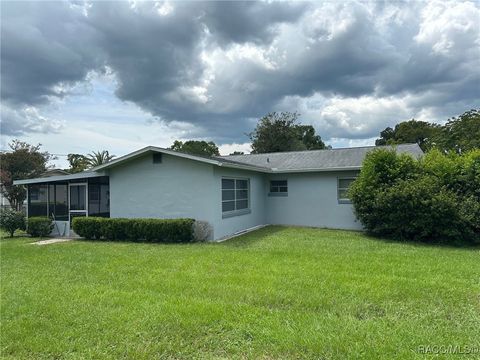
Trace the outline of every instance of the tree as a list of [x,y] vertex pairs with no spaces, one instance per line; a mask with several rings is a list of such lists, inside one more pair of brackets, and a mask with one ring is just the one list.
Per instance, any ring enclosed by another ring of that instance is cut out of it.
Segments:
[[94,151],[87,155],[87,160],[89,167],[94,167],[102,165],[112,160],[115,156],[116,155],[110,155],[108,150],[103,150],[101,151]]
[[441,130],[441,126],[440,125],[422,121],[413,120],[402,122],[396,125],[394,129],[388,127],[380,133],[380,138],[375,141],[375,146],[388,145],[392,145],[406,143],[416,143],[425,151],[431,148],[433,143],[433,140]]
[[460,153],[477,148],[480,148],[480,109],[473,109],[468,111],[457,117],[453,117],[447,121],[447,123],[442,128],[440,133],[434,138],[435,145],[443,151],[448,151],[452,150],[458,153]]
[[304,150],[317,149],[326,149],[325,145],[319,136],[315,134],[314,128],[310,125],[301,125],[296,123],[299,117],[299,113],[283,112],[281,113],[273,112],[266,115],[260,119],[254,131],[248,134],[252,144],[252,153],[261,153]]
[[79,154],[68,154],[67,159],[70,165],[69,172],[73,173],[77,173],[85,170],[88,168],[89,164],[88,158],[86,156]]
[[38,177],[47,170],[47,162],[55,158],[47,152],[40,152],[41,144],[33,145],[18,140],[14,140],[8,145],[12,151],[0,153],[0,161],[1,165],[0,178],[2,194],[7,198],[13,208],[17,210],[21,209],[23,203],[26,198],[26,191],[24,187],[18,186],[13,186],[13,180],[18,179],[25,179]]
[[302,142],[305,146],[306,150],[319,150],[329,148],[332,146],[326,146],[319,135],[316,135],[314,127],[310,125],[298,125],[296,126],[298,133],[298,135]]
[[176,140],[170,148],[172,150],[189,154],[203,156],[215,156],[213,155],[220,156],[219,150],[217,146],[214,142],[210,141],[211,142],[191,140],[184,142]]
[[240,151],[233,151],[235,152],[228,154],[231,155],[244,155],[244,152]]

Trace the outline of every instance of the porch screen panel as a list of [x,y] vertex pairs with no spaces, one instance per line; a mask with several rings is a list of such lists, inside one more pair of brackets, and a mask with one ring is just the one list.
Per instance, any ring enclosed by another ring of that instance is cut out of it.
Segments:
[[68,184],[55,184],[55,216],[56,220],[61,221],[68,221]]
[[88,190],[89,195],[88,198],[88,204],[89,216],[106,217],[110,217],[110,210],[109,206],[110,196],[109,189],[108,178],[100,178],[98,179],[92,179],[89,181]]
[[28,198],[28,217],[41,216],[48,216],[48,185],[44,184],[33,184],[28,186],[29,195]]
[[54,215],[55,211],[55,184],[51,184],[49,185],[48,186],[48,216],[51,217]]
[[72,185],[70,188],[70,210],[86,210],[85,195],[85,193],[86,187],[82,185]]

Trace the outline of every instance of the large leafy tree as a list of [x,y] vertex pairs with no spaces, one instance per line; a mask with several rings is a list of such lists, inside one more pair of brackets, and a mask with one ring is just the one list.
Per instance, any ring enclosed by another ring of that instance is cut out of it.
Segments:
[[176,140],[170,148],[172,150],[186,153],[194,155],[205,156],[209,156],[220,155],[219,150],[217,146],[214,142],[210,141],[211,142],[191,140],[184,142]]
[[0,153],[0,158],[1,168],[0,173],[1,191],[15,210],[20,210],[26,197],[26,191],[24,187],[20,186],[13,186],[13,180],[33,178],[37,177],[47,170],[47,162],[55,158],[50,154],[40,150],[42,144],[33,145],[17,140],[13,140],[9,145],[10,151]]
[[392,145],[406,143],[416,143],[425,151],[431,148],[435,139],[441,131],[441,126],[436,124],[412,119],[412,120],[402,122],[396,125],[395,128],[388,127],[380,132],[380,138],[376,140],[375,145],[379,146],[382,145]]
[[453,150],[458,153],[460,153],[471,150],[476,148],[480,148],[480,109],[473,109],[468,111],[457,117],[454,117],[448,120],[446,124],[442,127],[441,132],[434,138],[435,146],[442,150],[447,151]]
[[296,127],[297,131],[297,135],[305,147],[306,150],[316,150],[330,148],[330,146],[326,146],[319,135],[317,135],[313,126],[309,125],[297,125]]
[[406,143],[418,143],[422,150],[427,151],[433,148],[437,148],[445,152],[450,151],[454,151],[460,153],[474,149],[480,148],[480,109],[472,109],[457,117],[453,117],[447,121],[446,125],[441,125],[422,121],[412,120],[399,123],[394,128],[388,127],[381,131],[380,136],[375,143],[377,146],[382,145],[392,145]]
[[319,136],[315,134],[315,129],[310,125],[302,125],[297,123],[300,114],[293,112],[280,112],[282,113],[272,112],[261,118],[253,132],[249,134],[250,139],[252,142],[252,153],[262,153],[303,150],[320,149],[327,148]]
[[87,162],[89,167],[93,167],[97,166],[102,165],[112,160],[115,156],[108,153],[110,152],[106,150],[101,150],[103,151],[94,151],[87,155]]
[[67,159],[69,163],[70,167],[69,167],[68,171],[72,173],[77,173],[86,170],[89,166],[88,158],[84,155],[80,154],[75,154],[71,153],[73,154],[68,154]]

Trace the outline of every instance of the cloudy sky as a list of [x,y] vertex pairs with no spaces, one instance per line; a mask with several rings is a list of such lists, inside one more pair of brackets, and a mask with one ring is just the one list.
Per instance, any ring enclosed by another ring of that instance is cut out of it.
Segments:
[[[17,138],[33,143],[42,143],[45,149],[56,154],[83,153],[103,149],[121,155],[147,145],[168,146],[176,139],[203,139],[215,141],[226,154],[234,150],[249,151],[248,139],[245,134],[253,129],[258,118],[271,111],[299,111],[303,123],[312,124],[326,142],[336,147],[372,144],[379,131],[400,121],[411,119],[439,122],[470,109],[480,107],[480,6],[478,2],[314,2],[81,2],[13,2],[1,1],[1,146],[3,150],[11,139]],[[60,156],[56,166],[65,166],[65,158]]]

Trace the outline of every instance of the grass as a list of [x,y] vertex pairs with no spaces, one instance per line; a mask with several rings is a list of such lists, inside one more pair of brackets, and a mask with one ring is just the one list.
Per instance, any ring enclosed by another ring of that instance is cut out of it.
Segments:
[[[55,359],[247,358],[396,359],[426,358],[419,350],[421,345],[472,347],[480,345],[480,249],[437,247],[375,240],[356,232],[301,228],[269,227],[220,244],[167,245],[76,241],[43,246],[30,245],[28,238],[2,239],[1,245],[1,356],[5,359]],[[480,357],[479,353],[464,354],[463,358]]]

